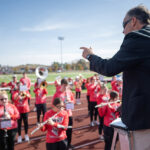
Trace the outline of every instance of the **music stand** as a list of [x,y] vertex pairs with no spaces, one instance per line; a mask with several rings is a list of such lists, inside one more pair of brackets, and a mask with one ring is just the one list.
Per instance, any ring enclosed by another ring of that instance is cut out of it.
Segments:
[[121,118],[118,118],[114,120],[110,125],[110,126],[114,128],[114,132],[113,139],[112,143],[111,150],[115,150],[116,143],[117,137],[118,134],[119,138],[120,146],[121,150],[132,150],[131,147],[131,136],[130,132],[127,127],[122,121]]

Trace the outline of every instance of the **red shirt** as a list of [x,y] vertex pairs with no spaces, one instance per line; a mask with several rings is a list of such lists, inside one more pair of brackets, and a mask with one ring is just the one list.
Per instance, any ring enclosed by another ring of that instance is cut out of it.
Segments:
[[[6,105],[6,112],[8,112],[11,118],[11,127],[8,127],[7,130],[8,130],[12,129],[17,128],[17,119],[19,119],[20,115],[19,117],[19,113],[16,107],[15,106],[15,105],[9,103],[7,104]],[[0,119],[4,114],[4,106],[2,105],[0,105]]]
[[87,95],[90,95],[89,87],[90,83],[85,83],[85,86],[87,90]]
[[81,87],[82,85],[80,81],[76,81],[74,82],[75,88],[76,93],[77,92],[81,92],[82,88]]
[[120,105],[120,103],[112,103],[114,104],[110,104],[111,106],[110,108],[109,105],[103,106],[104,107],[98,108],[99,115],[102,117],[104,117],[104,124],[105,126],[109,126],[112,121],[119,117],[119,115],[116,111],[117,109]]
[[30,90],[31,85],[31,81],[27,76],[26,78],[22,77],[20,80],[20,81],[22,84],[27,86],[28,90]]
[[101,104],[102,103],[108,102],[108,101],[110,97],[108,94],[102,95],[103,94],[99,94],[97,98],[97,104]]
[[[68,90],[63,92],[59,90],[58,92],[57,90],[53,97],[52,102],[52,104],[55,98],[60,98],[65,104],[66,99],[69,99],[70,102],[75,103],[74,96],[71,90]],[[68,110],[67,111],[69,116],[72,116],[72,110],[70,109]]]
[[56,91],[60,91],[59,90],[61,86],[60,83],[58,83],[57,79],[54,83],[56,88]]
[[10,86],[11,90],[11,94],[13,94],[14,91],[17,86],[17,82],[14,82],[12,81],[8,83],[7,86]]
[[94,84],[90,84],[88,89],[89,89],[90,98],[90,102],[97,102],[98,91],[99,92],[100,91],[100,87],[99,86]]
[[39,88],[35,88],[37,89],[34,89],[35,96],[36,104],[41,104],[46,103],[46,95],[48,94],[47,89],[43,88],[45,89]]
[[[26,113],[30,111],[28,101],[29,98],[27,97],[22,98],[24,99],[19,99],[19,98],[18,96],[16,100],[15,98],[18,93],[18,91],[17,91],[15,92],[14,92],[12,96],[14,98],[12,98],[14,103],[17,108],[20,114],[21,113]],[[26,92],[30,95],[30,94],[27,90]]]
[[117,83],[116,84],[116,80],[112,80],[111,83],[112,90],[114,90]]
[[[59,141],[61,141],[67,138],[66,133],[66,129],[64,129],[58,128],[58,125],[62,125],[66,127],[68,126],[68,123],[69,121],[67,112],[64,110],[63,110],[55,116],[53,120],[55,122],[54,126],[47,124],[45,124],[41,130],[44,131],[48,130],[47,131],[46,138],[46,143],[55,143]],[[44,117],[44,121],[48,119],[54,115],[55,114],[57,113],[55,112],[52,109],[50,110],[49,111],[45,113]]]

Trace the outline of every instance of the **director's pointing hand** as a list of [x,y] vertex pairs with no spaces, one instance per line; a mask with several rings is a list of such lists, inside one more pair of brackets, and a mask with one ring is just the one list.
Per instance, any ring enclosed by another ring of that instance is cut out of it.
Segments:
[[85,58],[87,58],[88,55],[94,54],[92,48],[91,47],[89,48],[85,47],[81,47],[79,48],[84,50],[83,51],[82,56]]

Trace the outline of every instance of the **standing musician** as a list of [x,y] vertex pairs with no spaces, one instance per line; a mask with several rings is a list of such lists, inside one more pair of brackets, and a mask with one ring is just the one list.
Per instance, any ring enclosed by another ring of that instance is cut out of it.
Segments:
[[19,119],[19,113],[17,109],[13,104],[9,103],[8,102],[8,96],[6,92],[4,91],[0,91],[0,150],[14,150],[14,144],[17,131],[17,119]]
[[12,81],[7,84],[7,87],[8,85],[11,89],[10,94],[11,92],[11,99],[12,101],[12,96],[14,91],[17,90],[17,76],[15,75],[12,76]]
[[87,90],[87,95],[86,95],[88,106],[88,111],[90,115],[90,97],[89,86],[91,83],[91,78],[87,78],[85,85],[85,86]]
[[56,77],[56,79],[54,83],[56,90],[57,91],[60,89],[61,85],[61,76],[57,76],[59,77]]
[[[110,98],[108,92],[108,90],[105,84],[104,83],[101,87],[101,88],[98,94],[97,101],[97,105],[99,105],[99,104],[108,102],[109,98]],[[99,132],[99,136],[101,140],[104,140],[103,133],[102,134],[103,128],[103,124],[104,120],[103,122],[104,118],[105,117],[101,117],[99,114],[99,123],[100,121],[98,130]]]
[[48,120],[48,123],[43,126],[41,125],[43,124],[39,124],[39,127],[41,127],[41,131],[47,131],[46,138],[46,150],[67,150],[67,141],[66,130],[68,126],[68,114],[65,110],[61,109],[64,107],[64,102],[59,98],[55,98],[52,103],[52,109],[51,109],[45,113],[44,120],[44,121]]
[[[28,79],[26,72],[25,73],[24,71],[23,76],[20,80],[20,84],[21,82],[23,86],[24,85],[29,93],[30,93],[31,81],[29,77]],[[32,98],[28,98],[28,102],[30,106],[30,99]]]
[[46,83],[47,85],[46,81],[44,81],[39,84],[37,79],[37,83],[36,81],[34,88],[35,87],[34,91],[35,95],[35,102],[37,114],[37,123],[40,123],[40,116],[42,111],[43,115],[43,119],[46,112],[46,97],[47,99],[46,94],[47,96],[48,92],[46,88]]
[[24,123],[25,133],[25,141],[29,141],[28,130],[28,114],[30,110],[29,108],[28,99],[30,99],[31,95],[30,95],[29,91],[20,91],[20,88],[19,90],[13,93],[13,99],[14,103],[18,110],[20,114],[20,119],[18,121],[18,143],[21,143],[22,142],[21,129],[22,119]]
[[118,93],[115,91],[111,91],[110,93],[110,97],[109,102],[114,102],[114,103],[108,104],[102,107],[98,108],[99,115],[102,117],[104,117],[104,127],[103,125],[104,132],[105,148],[105,150],[111,150],[112,141],[114,132],[114,130],[111,126],[110,128],[110,123],[118,117],[119,117],[119,112],[118,114],[117,109],[120,105],[120,103],[116,103],[115,102],[118,98]]
[[[58,97],[64,102],[65,106],[66,109],[69,117],[69,126],[73,126],[73,122],[72,109],[74,109],[74,102],[75,104],[74,96],[72,92],[68,87],[68,83],[66,79],[62,79],[61,82],[61,86],[60,90],[55,93],[53,97],[52,104],[54,100],[54,99]],[[68,128],[67,131],[68,148],[69,150],[69,148],[73,148],[72,144],[71,146],[72,134],[72,128]]]
[[98,112],[97,108],[94,107],[97,105],[97,99],[98,91],[100,91],[100,86],[101,88],[100,82],[96,82],[96,78],[94,76],[92,77],[91,78],[91,85],[90,83],[88,90],[89,88],[90,100],[90,121],[91,121],[90,125],[93,126],[96,124],[97,125],[98,125],[97,118]]
[[81,81],[82,78],[78,76],[76,76],[76,79],[74,83],[75,87],[76,95],[76,104],[81,104],[80,99],[82,88],[81,89],[82,85],[82,79]]

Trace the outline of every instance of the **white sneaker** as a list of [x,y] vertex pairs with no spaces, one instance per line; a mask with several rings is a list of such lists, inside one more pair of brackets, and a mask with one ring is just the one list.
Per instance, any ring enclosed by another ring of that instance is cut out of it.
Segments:
[[17,142],[20,143],[22,142],[22,136],[18,136]]
[[94,122],[93,121],[89,124],[92,126],[94,126]]
[[99,122],[95,120],[94,123],[94,124],[99,125]]
[[37,109],[36,108],[35,106],[33,110],[35,113]]
[[104,140],[104,136],[102,135],[100,135],[100,140]]
[[29,137],[26,133],[25,137],[25,141],[29,141]]

